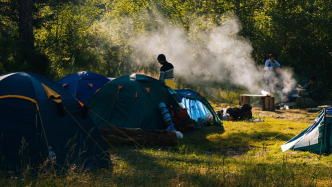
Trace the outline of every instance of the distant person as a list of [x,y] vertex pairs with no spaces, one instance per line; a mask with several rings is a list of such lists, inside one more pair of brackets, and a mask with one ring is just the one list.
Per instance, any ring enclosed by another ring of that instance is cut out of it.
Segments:
[[265,90],[274,93],[275,91],[275,87],[278,83],[278,80],[277,80],[280,73],[280,64],[275,60],[275,56],[273,54],[269,54],[269,58],[270,59],[266,60],[264,68],[265,72],[264,77],[265,87],[266,85]]
[[165,80],[173,80],[173,84],[174,82],[174,69],[173,65],[166,60],[166,56],[163,54],[159,54],[157,58],[158,62],[162,65],[160,69],[159,81],[165,84]]
[[317,107],[320,102],[322,101],[323,97],[323,88],[320,82],[318,82],[316,77],[315,76],[311,76],[310,79],[309,83],[302,87],[303,90],[299,92],[299,96],[296,100],[296,104],[300,107],[305,108],[312,108]]

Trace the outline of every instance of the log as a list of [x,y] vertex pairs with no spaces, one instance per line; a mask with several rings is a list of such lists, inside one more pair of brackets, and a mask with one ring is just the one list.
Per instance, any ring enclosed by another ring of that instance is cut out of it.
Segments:
[[134,128],[112,127],[100,127],[102,128],[98,128],[100,133],[101,133],[102,138],[105,140],[106,144],[113,144],[117,143],[129,145],[140,144],[140,145],[149,144],[157,145],[162,146],[176,146],[178,143],[178,139],[176,134],[174,131],[164,130],[144,130],[140,128]]

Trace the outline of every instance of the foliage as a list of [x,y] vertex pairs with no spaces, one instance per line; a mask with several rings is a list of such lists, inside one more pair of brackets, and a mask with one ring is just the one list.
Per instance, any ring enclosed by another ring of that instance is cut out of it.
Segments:
[[[192,44],[203,44],[207,41],[200,33],[215,29],[215,25],[220,25],[227,19],[227,15],[236,15],[242,24],[240,35],[249,40],[253,48],[252,56],[258,66],[262,65],[269,53],[275,53],[283,66],[293,68],[298,79],[306,79],[312,75],[318,76],[330,93],[332,83],[328,77],[328,72],[332,70],[331,39],[331,15],[332,5],[325,0],[305,1],[287,1],[283,0],[277,1],[268,0],[259,2],[235,0],[231,1],[219,0],[214,1],[172,0],[107,1],[103,0],[73,1],[61,1],[39,0],[33,2],[35,48],[38,54],[49,59],[31,57],[35,59],[40,59],[38,63],[23,62],[26,58],[18,38],[18,4],[14,1],[0,1],[1,5],[0,44],[0,68],[1,72],[32,70],[49,71],[47,75],[56,80],[70,73],[83,70],[87,70],[111,77],[117,77],[122,75],[139,71],[154,75],[158,73],[158,67],[142,61],[133,50],[133,38],[155,32],[167,26],[179,26],[185,31],[189,40]],[[200,60],[200,51],[195,50],[193,56],[198,63],[205,63]]]
[[[49,60],[31,57],[41,62],[27,64],[23,59],[26,59],[20,43],[17,39],[18,35],[17,20],[18,20],[17,5],[14,1],[1,1],[3,10],[0,15],[2,19],[0,41],[3,45],[0,51],[1,72],[32,70],[48,71],[47,75],[56,80],[70,73],[83,70],[89,70],[110,77],[115,77],[134,72],[141,72],[154,75],[158,73],[158,67],[154,65],[143,63],[141,59],[137,58],[133,50],[132,38],[144,34],[152,33],[168,24],[180,26],[187,31],[188,39],[194,44],[207,42],[200,36],[199,32],[213,29],[214,25],[221,25],[226,18],[225,13],[230,13],[238,16],[242,26],[240,34],[250,40],[254,50],[252,56],[258,65],[262,64],[268,53],[275,53],[284,66],[288,66],[293,68],[299,79],[313,75],[317,75],[328,88],[331,83],[327,77],[331,68],[331,55],[329,51],[331,43],[329,37],[331,31],[330,12],[332,6],[321,0],[307,2],[303,1],[268,1],[260,2],[235,0],[231,1],[220,0],[216,1],[176,1],[172,0],[154,1],[149,0],[131,1],[106,1],[102,0],[76,1],[46,1],[34,1],[34,32],[36,49],[41,56],[45,55]],[[199,62],[200,51],[196,51],[194,55],[200,64],[205,62]],[[212,92],[205,94],[211,98],[215,97]],[[181,79],[179,85],[185,84],[189,86],[193,83],[184,83]],[[218,89],[219,85],[213,88]]]

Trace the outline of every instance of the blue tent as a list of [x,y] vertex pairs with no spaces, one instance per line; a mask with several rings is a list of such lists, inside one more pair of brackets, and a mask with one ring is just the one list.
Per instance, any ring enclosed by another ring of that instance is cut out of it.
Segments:
[[79,171],[90,170],[112,165],[104,143],[98,130],[89,116],[82,113],[82,107],[79,103],[72,95],[59,85],[51,80],[41,75],[23,72],[16,72],[0,75],[0,81],[0,166],[1,170],[20,170],[28,165],[32,168],[37,169],[42,163],[48,163],[50,167],[53,167],[57,173],[63,173],[73,166],[76,166]]
[[95,93],[97,91],[104,85],[111,80],[108,78],[98,74],[90,72],[85,71],[81,71],[81,72],[74,73],[60,79],[60,80],[56,82],[61,85],[67,90],[78,100],[85,105],[91,98]]
[[193,119],[198,122],[207,118],[212,118],[213,120],[213,124],[215,125],[219,125],[223,127],[223,125],[210,104],[206,99],[206,98],[199,93],[195,91],[188,89],[182,89],[180,90],[173,90],[179,101],[182,106],[183,107],[187,109],[189,116]]

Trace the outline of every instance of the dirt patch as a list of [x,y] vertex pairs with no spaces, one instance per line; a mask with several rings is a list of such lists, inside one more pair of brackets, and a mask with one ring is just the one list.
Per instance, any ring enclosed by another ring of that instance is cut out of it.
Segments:
[[304,122],[306,123],[313,120],[317,117],[320,112],[320,111],[309,112],[308,110],[302,109],[277,109],[274,111],[263,111],[261,108],[255,107],[252,110],[252,112],[254,116],[263,117],[268,117],[272,118],[288,120],[295,121]]
[[[321,110],[317,110],[311,111],[308,109],[275,109],[275,111],[268,111],[262,110],[262,107],[258,106],[254,106],[252,109],[252,113],[254,118],[260,118],[265,117],[286,120],[296,121],[304,123],[310,123],[319,115],[320,111]],[[218,105],[213,107],[216,112],[222,110],[222,105]],[[256,122],[256,121],[252,121],[252,122]],[[257,122],[261,122],[259,121],[257,121]]]

